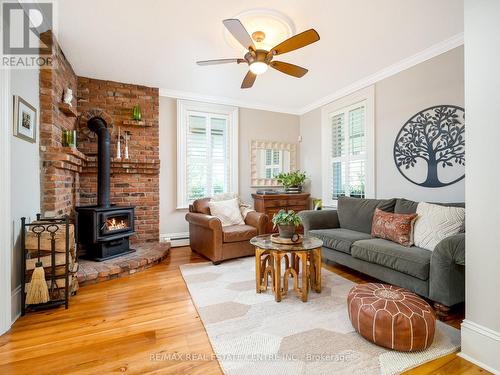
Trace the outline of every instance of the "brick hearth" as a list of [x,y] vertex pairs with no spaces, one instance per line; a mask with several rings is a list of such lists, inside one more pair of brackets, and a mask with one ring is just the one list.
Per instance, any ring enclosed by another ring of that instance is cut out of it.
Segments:
[[77,273],[78,283],[82,286],[117,278],[128,275],[144,270],[160,262],[168,256],[170,249],[170,243],[165,243],[150,242],[146,243],[135,243],[133,246],[136,252],[101,262],[97,262],[81,259],[79,261],[79,269]]

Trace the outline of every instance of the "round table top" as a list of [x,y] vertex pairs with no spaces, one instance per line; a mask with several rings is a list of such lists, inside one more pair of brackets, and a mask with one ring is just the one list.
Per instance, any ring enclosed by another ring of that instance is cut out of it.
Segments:
[[303,237],[303,241],[301,243],[293,244],[282,244],[276,243],[271,241],[271,234],[263,234],[265,235],[254,236],[250,241],[251,244],[261,249],[270,250],[293,251],[298,251],[311,250],[316,249],[322,247],[323,241],[315,237],[309,237],[307,236]]

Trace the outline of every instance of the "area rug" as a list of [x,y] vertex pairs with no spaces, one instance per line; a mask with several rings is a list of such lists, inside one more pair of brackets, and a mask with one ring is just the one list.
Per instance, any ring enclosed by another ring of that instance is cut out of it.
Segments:
[[310,292],[308,303],[301,302],[292,289],[279,303],[275,302],[272,292],[257,294],[255,290],[255,260],[251,257],[225,262],[215,267],[212,263],[189,264],[181,266],[182,274],[205,327],[217,358],[224,372],[230,375],[257,374],[397,374],[460,349],[460,331],[441,322],[437,322],[434,343],[423,352],[403,353],[381,348],[364,339],[354,331],[347,314],[346,300],[348,291],[356,284],[325,269],[322,270],[322,294]]

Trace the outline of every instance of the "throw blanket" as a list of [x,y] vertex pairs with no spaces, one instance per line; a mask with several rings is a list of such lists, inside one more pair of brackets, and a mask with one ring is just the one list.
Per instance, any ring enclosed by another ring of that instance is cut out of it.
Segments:
[[246,219],[247,214],[250,212],[255,211],[250,204],[243,202],[242,201],[237,193],[229,192],[227,193],[223,193],[214,195],[212,198],[213,201],[221,201],[228,200],[236,198],[238,198],[240,211],[243,218],[244,219]]

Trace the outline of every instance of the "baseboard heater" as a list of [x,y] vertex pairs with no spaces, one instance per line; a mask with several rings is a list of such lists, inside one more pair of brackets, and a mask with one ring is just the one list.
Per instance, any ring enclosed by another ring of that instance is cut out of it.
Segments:
[[161,236],[161,241],[164,242],[170,242],[172,247],[176,247],[189,246],[190,242],[189,241],[189,233],[185,232],[187,233],[179,233],[165,234]]

